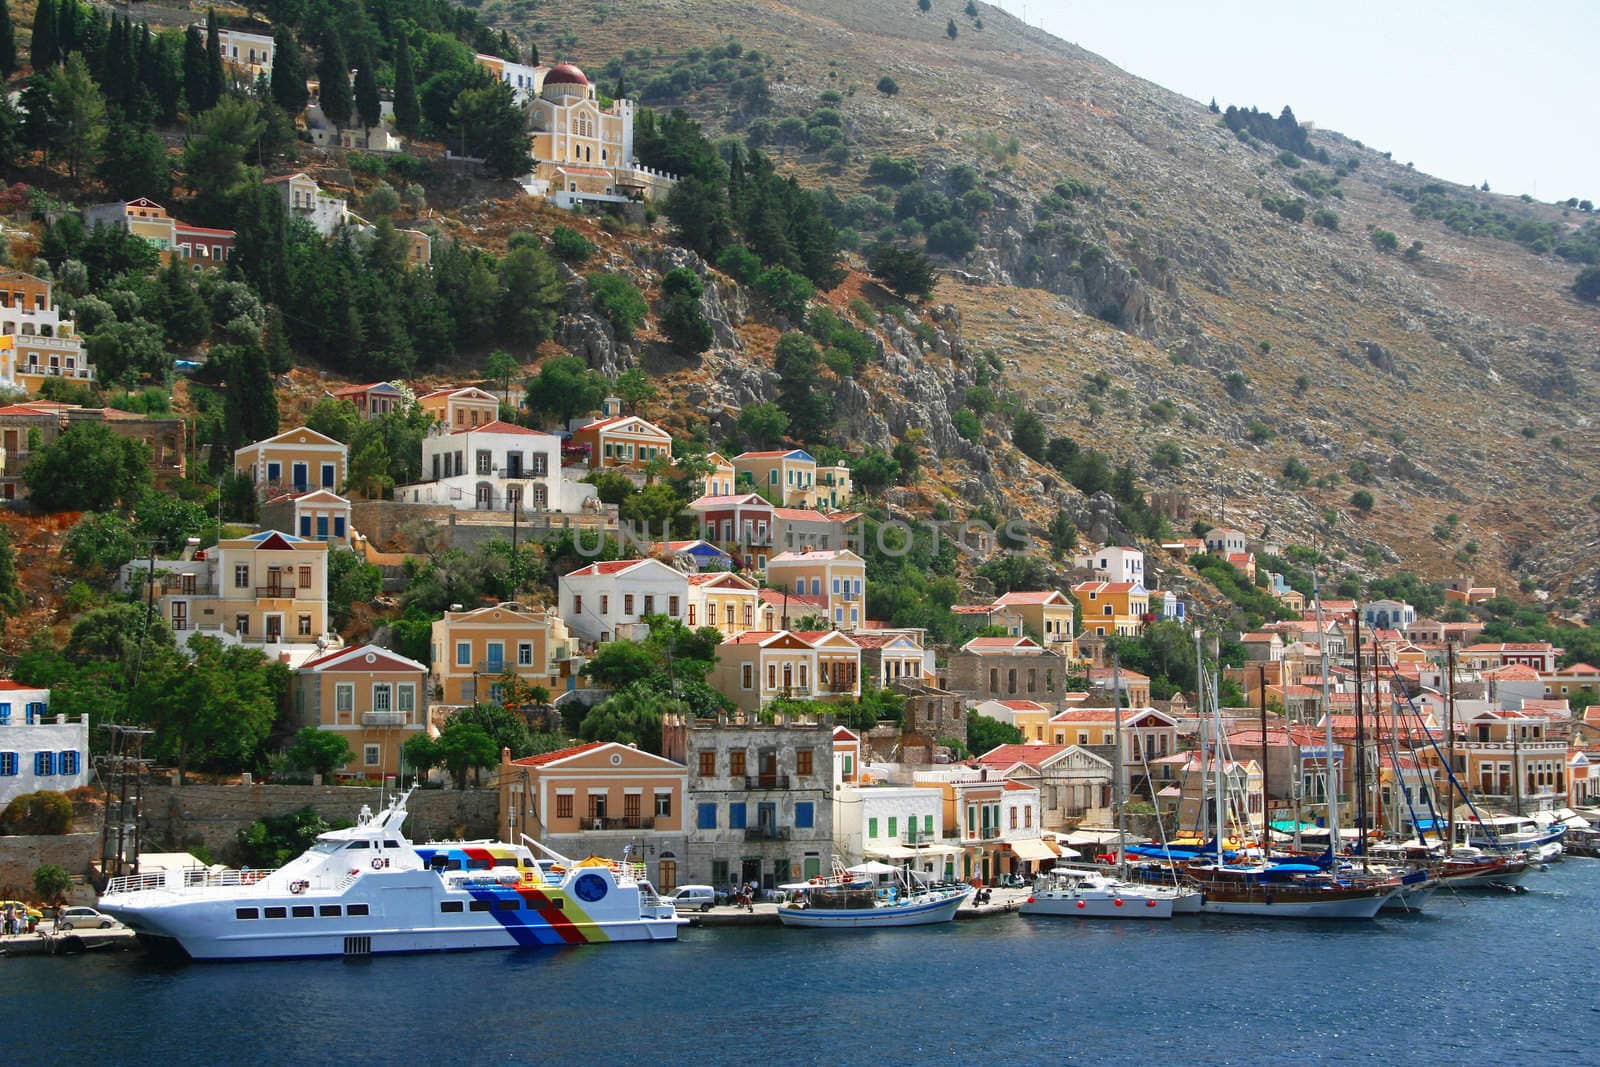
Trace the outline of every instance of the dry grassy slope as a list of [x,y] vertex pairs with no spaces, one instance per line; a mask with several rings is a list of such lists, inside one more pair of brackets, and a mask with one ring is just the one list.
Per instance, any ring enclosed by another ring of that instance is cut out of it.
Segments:
[[[1258,206],[1259,194],[1297,195],[1270,155],[1244,147],[1202,107],[986,7],[980,32],[949,3],[925,17],[898,0],[638,0],[625,6],[546,0],[525,17],[517,5],[490,0],[484,14],[548,44],[565,38],[564,57],[595,66],[643,42],[672,54],[732,35],[779,58],[774,93],[780,110],[802,112],[823,88],[855,89],[843,108],[861,158],[841,175],[798,164],[847,193],[869,155],[884,150],[911,151],[934,163],[978,162],[996,187],[1027,202],[1064,176],[1083,178],[1108,191],[1096,211],[1113,255],[1129,263],[1159,253],[1177,264],[1175,291],[1151,293],[1152,321],[1143,338],[1109,328],[1049,293],[947,281],[937,295],[962,309],[968,341],[1014,360],[1013,382],[1036,400],[1053,428],[1142,462],[1156,437],[1175,437],[1190,455],[1184,471],[1150,476],[1153,485],[1182,487],[1200,510],[1272,527],[1287,539],[1385,545],[1408,565],[1437,575],[1462,570],[1428,535],[1435,521],[1454,511],[1487,558],[1471,569],[1504,583],[1507,557],[1591,520],[1597,445],[1591,416],[1600,315],[1565,292],[1576,268],[1498,241],[1469,238],[1411,216],[1408,204],[1383,189],[1389,182],[1430,180],[1333,132],[1314,135],[1336,158],[1358,157],[1361,169],[1343,181],[1340,233],[1285,222]],[[1299,456],[1320,477],[1363,457],[1381,472],[1371,517],[1341,516],[1336,533],[1325,530],[1318,513],[1345,505],[1351,486],[1295,493],[1276,476],[1288,456]],[[1084,374],[1104,368],[1128,396],[1088,426],[1078,385]],[[1365,234],[1374,225],[1426,244],[1421,264],[1375,252]],[[1156,427],[1138,414],[1158,395],[1172,399],[1199,427]],[[984,158],[980,140],[989,129],[1021,138],[1022,154],[1003,168]],[[1552,356],[1564,358],[1579,387],[1540,399],[1528,386],[1549,373]],[[1233,368],[1247,373],[1253,386],[1243,402],[1228,398],[1220,381]],[[1276,435],[1261,448],[1242,441],[1251,418],[1263,420]],[[1424,470],[1424,480],[1384,475],[1397,453]],[[890,101],[871,89],[883,72],[896,78],[902,93]],[[719,120],[719,96],[691,103],[714,126]],[[962,28],[955,43],[943,34],[950,13]],[[1382,345],[1377,367],[1362,342]],[[1174,365],[1173,352],[1189,352],[1193,365]],[[1300,374],[1311,380],[1303,397],[1293,387]],[[984,275],[982,249],[967,269]],[[1237,101],[1275,110],[1283,101]]]

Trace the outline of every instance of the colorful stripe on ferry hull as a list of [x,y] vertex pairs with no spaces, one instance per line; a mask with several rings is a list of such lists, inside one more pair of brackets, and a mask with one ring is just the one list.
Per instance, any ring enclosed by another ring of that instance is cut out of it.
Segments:
[[[520,884],[510,886],[469,888],[472,899],[489,903],[489,914],[522,946],[548,945],[552,946],[605,942],[612,939],[565,893],[552,894],[536,886]],[[517,910],[501,910],[499,902],[514,898],[521,904]]]

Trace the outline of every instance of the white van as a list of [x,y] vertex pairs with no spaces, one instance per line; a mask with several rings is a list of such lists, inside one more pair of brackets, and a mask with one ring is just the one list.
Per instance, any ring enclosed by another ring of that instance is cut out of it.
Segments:
[[715,892],[710,885],[685,885],[678,888],[671,901],[677,911],[681,912],[697,909],[702,912],[708,912],[715,905]]

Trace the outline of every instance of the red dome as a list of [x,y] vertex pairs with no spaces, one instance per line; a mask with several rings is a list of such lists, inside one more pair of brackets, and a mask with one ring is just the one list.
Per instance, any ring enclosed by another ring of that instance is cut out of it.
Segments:
[[591,84],[586,76],[577,66],[569,64],[561,64],[551,68],[545,77],[543,84],[547,85],[556,84],[572,84],[587,87]]

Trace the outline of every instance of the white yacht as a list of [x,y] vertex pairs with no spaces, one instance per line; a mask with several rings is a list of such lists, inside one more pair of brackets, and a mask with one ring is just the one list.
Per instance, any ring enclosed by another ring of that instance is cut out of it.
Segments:
[[1031,896],[1017,909],[1024,915],[1055,916],[1103,919],[1171,919],[1173,915],[1199,911],[1200,895],[1187,887],[1124,881],[1100,872],[1066,868],[1057,868],[1037,876]]
[[451,842],[415,846],[401,833],[409,792],[375,816],[365,808],[357,826],[321,834],[310,850],[278,870],[172,871],[112,878],[97,905],[157,948],[176,947],[191,958],[204,960],[360,956],[393,953],[676,939],[681,920],[670,903],[660,900],[639,866],[594,857],[576,862],[557,856],[554,863],[540,863],[526,846],[486,842]]

